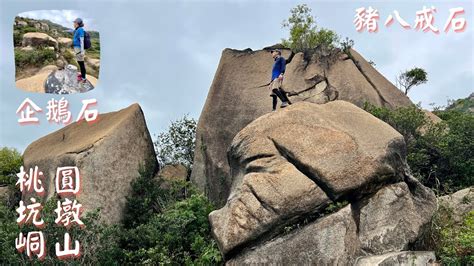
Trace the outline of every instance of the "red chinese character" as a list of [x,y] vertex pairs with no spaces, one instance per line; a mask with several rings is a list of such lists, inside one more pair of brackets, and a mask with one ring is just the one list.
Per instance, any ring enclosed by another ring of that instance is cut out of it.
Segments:
[[55,245],[55,249],[56,255],[60,260],[65,260],[71,258],[76,258],[80,257],[80,243],[76,239],[74,249],[71,249],[71,241],[69,233],[65,233],[64,238],[64,248],[62,251],[61,248],[60,243],[57,242]]
[[464,8],[460,7],[456,7],[458,8],[451,8],[449,17],[444,27],[444,32],[448,32],[452,25],[453,30],[456,32],[463,32],[467,24],[466,23],[466,19],[464,18],[456,18],[457,15],[464,14]]
[[40,229],[44,228],[45,224],[43,220],[40,215],[40,212],[43,208],[40,203],[37,203],[35,198],[30,198],[31,203],[33,204],[30,204],[25,207],[24,202],[20,201],[19,205],[20,205],[16,210],[16,211],[19,215],[18,219],[17,217],[17,222],[20,226],[24,224],[31,224],[31,223],[35,226]]
[[76,167],[58,167],[57,170],[55,184],[57,194],[61,196],[61,197],[65,197],[74,195],[78,195],[80,190],[81,184],[79,169]]
[[66,198],[64,202],[57,201],[57,207],[55,210],[57,217],[55,220],[56,224],[65,226],[68,230],[70,228],[71,224],[75,223],[82,228],[84,227],[84,223],[80,219],[80,215],[82,212],[82,205],[76,202],[76,200],[72,201]]
[[82,100],[83,105],[77,118],[76,121],[77,122],[84,118],[87,122],[95,122],[98,117],[98,111],[97,109],[91,110],[86,109],[91,106],[93,106],[97,104],[97,100],[95,99],[88,99],[86,100]]
[[425,32],[429,31],[430,30],[434,32],[435,33],[439,33],[439,29],[437,28],[433,25],[434,21],[433,13],[437,11],[435,7],[427,8],[424,5],[422,10],[416,12],[415,26],[413,27],[417,30],[421,29]]
[[65,97],[63,97],[58,101],[54,99],[51,99],[48,103],[47,110],[48,108],[47,119],[48,121],[58,123],[62,122],[64,124],[69,124],[71,121],[71,117],[72,119],[71,113],[68,109],[68,101],[63,98]]
[[21,253],[26,249],[27,256],[31,259],[33,255],[37,256],[39,260],[44,260],[46,253],[45,241],[43,233],[39,231],[28,232],[26,239],[22,232],[19,233],[19,237],[15,239],[15,246],[18,252]]
[[29,174],[25,173],[23,165],[20,168],[20,173],[17,173],[18,180],[15,184],[20,187],[20,190],[23,194],[24,190],[26,192],[35,192],[41,197],[44,195],[45,191],[43,185],[42,187],[42,182],[41,178],[44,176],[42,171],[39,171],[38,166],[35,166],[35,168],[30,168],[29,170]]
[[37,117],[33,117],[36,112],[42,112],[42,109],[39,107],[32,101],[28,98],[26,98],[20,105],[16,112],[17,114],[20,113],[20,117],[21,117],[18,121],[20,125],[34,124],[38,124],[39,123],[39,119]]

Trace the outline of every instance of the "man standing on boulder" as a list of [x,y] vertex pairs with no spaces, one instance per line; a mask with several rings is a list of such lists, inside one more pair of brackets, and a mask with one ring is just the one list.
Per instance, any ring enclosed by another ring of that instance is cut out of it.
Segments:
[[287,107],[291,103],[286,95],[286,92],[282,88],[283,75],[284,75],[286,67],[286,60],[281,55],[281,50],[275,49],[271,51],[274,62],[272,69],[272,73],[271,80],[269,87],[271,91],[272,103],[272,110],[276,112],[277,100],[277,96],[282,101],[281,108]]
[[80,74],[78,74],[77,79],[80,82],[86,82],[86,70],[84,61],[85,53],[85,47],[84,43],[85,37],[85,32],[83,28],[84,24],[81,18],[76,18],[74,21],[74,25],[75,31],[74,29],[73,43],[73,47],[76,58],[77,61],[80,68]]

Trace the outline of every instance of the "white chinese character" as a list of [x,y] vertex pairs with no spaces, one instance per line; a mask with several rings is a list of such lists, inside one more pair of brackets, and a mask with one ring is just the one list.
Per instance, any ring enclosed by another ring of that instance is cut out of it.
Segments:
[[378,25],[377,20],[379,19],[379,15],[378,10],[374,9],[370,6],[369,6],[368,10],[363,7],[356,9],[356,13],[355,18],[353,22],[355,24],[356,30],[360,32],[361,31],[366,27],[368,32],[377,32],[378,30]]
[[24,202],[21,200],[19,203],[20,206],[16,209],[16,212],[20,215],[17,219],[17,223],[20,225],[34,223],[32,224],[38,228],[44,228],[45,224],[43,220],[40,216],[40,212],[42,208],[41,203],[37,203],[35,198],[30,198],[31,204],[30,204],[25,207]]
[[[396,18],[400,25],[406,29],[410,29],[412,27],[402,18],[397,10],[394,10],[393,14],[394,13]],[[393,18],[391,13],[385,22],[385,26],[390,26],[393,21]]]
[[427,8],[424,5],[422,10],[416,12],[415,26],[413,27],[417,30],[421,29],[425,32],[430,30],[434,32],[435,33],[439,33],[439,29],[434,26],[433,24],[434,20],[433,13],[437,11],[435,7]]
[[52,98],[49,102],[48,100],[48,105],[47,107],[48,111],[47,116],[47,120],[51,122],[52,121],[58,123],[62,122],[64,124],[69,124],[71,121],[71,117],[72,119],[71,113],[68,109],[68,101],[63,98],[65,97],[63,97],[58,101]]
[[60,260],[64,260],[70,258],[75,258],[80,257],[80,243],[76,239],[74,249],[71,249],[71,241],[69,233],[65,233],[64,238],[64,248],[62,251],[61,248],[60,243],[55,243],[55,249],[56,255]]
[[98,115],[98,110],[96,109],[92,110],[88,110],[87,108],[96,104],[97,104],[97,100],[95,99],[88,99],[86,100],[82,100],[83,105],[76,121],[77,122],[83,118],[88,122],[93,122],[97,119]]
[[21,117],[18,121],[21,125],[28,124],[34,124],[39,123],[39,119],[37,117],[33,117],[36,112],[42,112],[42,109],[36,105],[33,101],[28,98],[26,98],[20,105],[17,110],[16,113],[20,113],[20,117]]
[[22,253],[26,248],[26,255],[30,258],[34,255],[36,255],[40,261],[45,258],[46,254],[45,241],[43,233],[39,231],[28,232],[26,240],[22,232],[20,233],[18,238],[16,238],[15,242],[15,246],[18,252]]
[[77,202],[76,200],[72,201],[67,198],[66,198],[64,202],[57,201],[57,207],[55,210],[57,217],[55,220],[55,224],[66,226],[64,227],[68,228],[74,223],[78,225],[82,228],[84,227],[84,223],[80,220],[80,215],[82,211],[82,205],[78,203]]
[[464,31],[466,24],[466,19],[464,18],[457,18],[455,17],[459,14],[464,14],[464,8],[460,7],[456,8],[451,8],[449,17],[444,27],[444,32],[448,32],[450,27],[452,26],[453,30],[456,32],[460,32]]
[[56,174],[55,185],[57,194],[63,197],[75,195],[79,194],[81,184],[80,175],[78,167],[58,167]]
[[43,185],[42,187],[42,182],[41,178],[44,176],[42,171],[39,171],[38,166],[35,166],[35,168],[30,168],[29,170],[29,174],[25,173],[23,165],[20,168],[20,173],[17,173],[18,180],[15,184],[20,187],[20,190],[23,194],[24,190],[26,192],[31,192],[35,191],[39,196],[43,196],[45,191]]

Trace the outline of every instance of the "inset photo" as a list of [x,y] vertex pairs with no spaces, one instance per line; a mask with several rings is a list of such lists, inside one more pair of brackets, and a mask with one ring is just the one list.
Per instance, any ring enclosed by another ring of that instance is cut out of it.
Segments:
[[83,12],[75,10],[38,10],[20,13],[14,19],[13,32],[15,63],[15,75],[16,87],[22,90],[30,92],[61,94],[83,93],[94,89],[98,82],[100,67],[100,36],[93,19]]

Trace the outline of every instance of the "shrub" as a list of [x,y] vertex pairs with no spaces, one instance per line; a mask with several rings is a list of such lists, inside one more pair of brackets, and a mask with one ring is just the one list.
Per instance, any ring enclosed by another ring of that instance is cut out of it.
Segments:
[[124,219],[123,223],[125,228],[132,228],[144,223],[149,220],[153,213],[160,212],[167,204],[168,198],[167,191],[161,188],[160,185],[159,180],[154,179],[155,167],[151,160],[139,168],[139,177],[132,181],[131,184],[132,189],[131,194],[127,198],[124,215]]
[[433,219],[430,234],[431,239],[430,248],[435,250],[442,263],[446,265],[470,265],[474,264],[474,211],[467,213],[463,218],[462,222],[459,224],[454,221],[452,209],[441,204]]
[[298,5],[290,10],[291,15],[287,20],[283,21],[282,28],[289,28],[290,34],[289,39],[283,39],[282,44],[286,47],[291,49],[295,52],[303,52],[309,49],[315,48],[319,45],[322,45],[326,47],[332,48],[336,47],[339,41],[339,36],[334,31],[323,28],[318,29],[316,22],[316,18],[311,15],[311,9],[305,4]]
[[474,143],[473,139],[474,133],[474,116],[470,114],[452,111],[438,112],[443,121],[436,124],[426,119],[422,110],[415,106],[411,107],[403,107],[393,110],[382,107],[375,107],[367,103],[364,109],[392,126],[404,136],[407,146],[407,161],[414,175],[426,186],[430,187],[440,194],[446,194],[467,187],[474,185]]
[[15,49],[15,63],[17,68],[23,68],[29,66],[39,67],[53,63],[55,60],[55,51],[48,49],[39,47],[40,48],[29,51],[25,51],[20,49]]
[[130,230],[126,241],[128,245],[126,253],[127,263],[165,264],[182,265],[196,264],[203,265],[217,264],[221,261],[221,257],[214,241],[210,235],[210,228],[207,216],[213,210],[213,206],[209,202],[202,194],[193,194],[187,199],[173,203],[161,213],[154,214],[148,222]]

